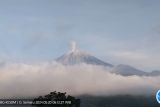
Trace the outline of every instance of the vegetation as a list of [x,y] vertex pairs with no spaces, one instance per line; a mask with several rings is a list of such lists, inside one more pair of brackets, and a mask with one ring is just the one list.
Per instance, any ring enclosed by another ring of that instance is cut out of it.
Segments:
[[[55,92],[50,92],[50,94],[43,96],[39,96],[39,97],[34,99],[34,102],[36,102],[36,104],[33,104],[37,107],[80,107],[80,99],[76,99],[75,97],[68,95],[67,97],[66,93],[64,93],[53,91]],[[47,102],[45,101],[50,102],[50,104],[46,103],[48,104],[44,103]],[[52,105],[51,103],[52,101]],[[69,103],[70,102],[72,103]]]
[[77,99],[75,97],[71,96],[70,95],[66,96],[66,93],[62,93],[54,91],[47,95],[43,96],[39,96],[38,98],[34,99],[34,101],[72,101],[72,104],[68,104],[58,105],[60,104],[56,105],[57,104],[49,105],[42,104],[40,105],[36,105],[36,107],[80,107],[80,101],[81,98],[81,103],[81,107],[160,107],[160,104],[158,104],[155,98],[155,96],[132,96],[128,95],[114,96],[88,96],[90,95],[79,96],[79,97],[80,99]]

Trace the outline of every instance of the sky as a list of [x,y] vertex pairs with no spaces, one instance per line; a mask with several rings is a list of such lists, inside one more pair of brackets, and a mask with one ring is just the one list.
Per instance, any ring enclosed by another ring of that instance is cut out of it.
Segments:
[[0,61],[35,62],[51,61],[60,56],[68,50],[68,46],[71,40],[77,42],[79,48],[90,53],[98,58],[115,65],[122,64],[127,64],[132,66],[146,71],[155,70],[160,70],[160,13],[159,15],[160,7],[160,0],[0,0]]

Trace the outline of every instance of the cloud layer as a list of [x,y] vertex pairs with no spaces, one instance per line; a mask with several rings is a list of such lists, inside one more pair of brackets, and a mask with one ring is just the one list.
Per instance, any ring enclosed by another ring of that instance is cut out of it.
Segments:
[[32,64],[12,63],[1,64],[0,71],[0,98],[19,97],[29,97],[46,94],[52,91],[56,91],[67,92],[68,94],[75,95],[89,94],[94,95],[121,95],[125,94],[136,95],[144,95],[155,94],[159,87],[160,89],[159,83],[160,77],[146,77],[130,76],[126,77],[110,73],[108,71],[106,68],[99,66],[88,65],[84,64],[72,66],[66,66],[53,62],[49,62],[51,63]]

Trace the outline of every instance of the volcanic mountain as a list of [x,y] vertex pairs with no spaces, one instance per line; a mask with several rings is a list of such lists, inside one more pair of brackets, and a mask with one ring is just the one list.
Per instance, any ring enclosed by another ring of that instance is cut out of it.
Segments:
[[77,49],[76,44],[77,43],[73,42],[71,44],[71,50],[67,53],[61,56],[56,59],[57,62],[62,64],[65,65],[73,65],[85,63],[84,64],[96,65],[100,66],[109,67],[110,69],[110,71],[108,72],[114,73],[119,75],[128,76],[136,75],[139,76],[158,76],[160,75],[160,71],[156,70],[157,71],[147,72],[146,72],[142,70],[140,70],[129,65],[120,64],[116,66],[114,66],[111,64],[103,61],[97,58],[92,55],[85,52]]
[[85,52],[81,51],[76,48],[76,44],[77,43],[73,42],[71,44],[71,50],[67,53],[63,55],[56,59],[56,61],[61,63],[65,65],[72,65],[84,63],[86,64],[99,65],[110,67],[113,67],[113,65],[105,62]]

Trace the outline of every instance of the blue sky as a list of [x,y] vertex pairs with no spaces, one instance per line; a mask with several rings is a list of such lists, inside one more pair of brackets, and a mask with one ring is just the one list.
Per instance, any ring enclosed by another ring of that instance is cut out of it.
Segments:
[[68,46],[69,42],[73,40],[76,41],[80,49],[87,51],[91,53],[99,58],[116,65],[121,63],[124,64],[128,64],[141,69],[145,70],[149,70],[160,69],[160,16],[159,12],[160,10],[160,0],[1,0],[0,3],[0,61],[10,60],[11,61],[33,62],[46,61],[50,61],[56,58],[61,55],[68,50]]

